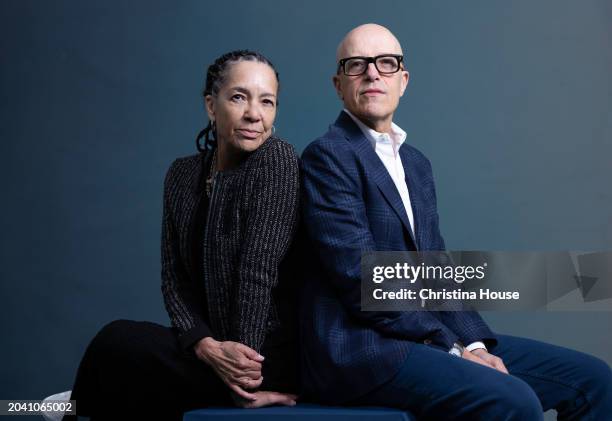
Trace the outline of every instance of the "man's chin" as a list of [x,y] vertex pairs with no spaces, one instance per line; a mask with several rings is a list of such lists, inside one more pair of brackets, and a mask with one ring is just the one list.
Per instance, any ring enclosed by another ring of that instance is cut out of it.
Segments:
[[392,112],[390,112],[385,108],[378,106],[370,106],[362,108],[359,112],[353,114],[365,120],[371,120],[375,121],[385,119],[390,115],[392,115]]

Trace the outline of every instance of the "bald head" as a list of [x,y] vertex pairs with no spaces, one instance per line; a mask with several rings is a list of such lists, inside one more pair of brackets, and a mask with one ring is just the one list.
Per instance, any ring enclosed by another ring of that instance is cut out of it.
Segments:
[[[408,83],[409,75],[402,65],[403,55],[400,43],[394,35],[385,27],[375,24],[363,24],[350,31],[339,44],[337,51],[337,70],[332,79],[339,97],[347,110],[372,129],[381,132],[388,132],[391,128],[393,114]],[[340,67],[339,60],[353,58],[348,64],[354,72],[346,71],[347,61]],[[366,58],[370,61],[365,62],[357,57]],[[378,68],[382,66],[382,73]]]
[[358,26],[349,32],[343,39],[338,46],[336,54],[336,62],[343,58],[354,56],[370,56],[376,54],[368,54],[374,51],[385,50],[385,53],[394,54],[402,54],[401,45],[395,36],[385,27],[377,24],[370,23]]

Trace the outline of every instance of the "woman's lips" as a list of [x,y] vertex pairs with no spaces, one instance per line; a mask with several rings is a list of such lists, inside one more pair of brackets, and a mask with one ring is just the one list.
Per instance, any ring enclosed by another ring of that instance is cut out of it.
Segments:
[[260,131],[247,129],[237,129],[236,131],[240,133],[244,137],[250,139],[256,139],[261,133]]

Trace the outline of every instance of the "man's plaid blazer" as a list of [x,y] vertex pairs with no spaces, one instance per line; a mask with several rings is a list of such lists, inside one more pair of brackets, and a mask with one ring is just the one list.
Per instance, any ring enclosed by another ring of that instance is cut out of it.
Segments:
[[303,188],[303,219],[309,242],[308,259],[300,303],[300,329],[303,395],[331,404],[346,403],[390,380],[398,371],[415,342],[424,342],[448,351],[457,340],[465,344],[483,340],[489,348],[496,344],[495,336],[476,312],[430,312],[420,311],[388,312],[361,312],[361,255],[363,251],[444,250],[444,242],[439,231],[435,189],[430,163],[424,155],[404,142],[399,151],[406,175],[415,222],[415,233],[411,228],[400,196],[384,165],[363,133],[344,111],[326,133],[308,146],[302,156]]

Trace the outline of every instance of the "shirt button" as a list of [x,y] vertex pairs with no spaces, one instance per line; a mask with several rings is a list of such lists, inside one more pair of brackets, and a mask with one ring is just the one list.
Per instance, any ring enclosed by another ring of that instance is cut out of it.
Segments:
[[428,345],[432,343],[431,339],[426,339],[422,342],[426,345]]

